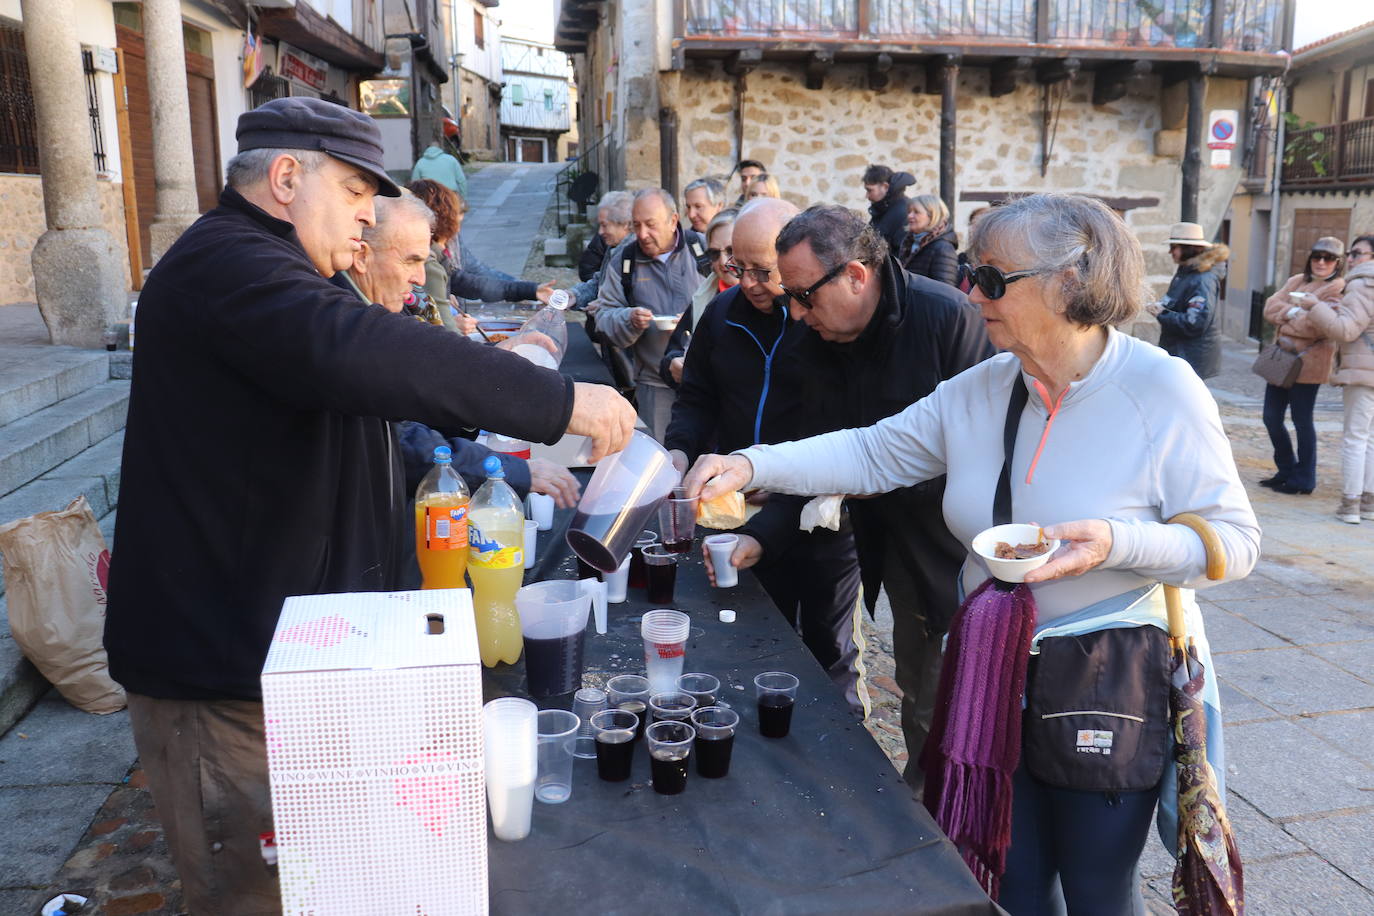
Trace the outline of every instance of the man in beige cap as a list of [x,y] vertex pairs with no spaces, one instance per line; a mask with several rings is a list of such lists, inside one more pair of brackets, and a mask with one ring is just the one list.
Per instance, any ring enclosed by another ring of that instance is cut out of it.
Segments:
[[1186,360],[1203,380],[1216,375],[1220,368],[1220,334],[1216,319],[1218,290],[1229,254],[1228,246],[1208,241],[1201,226],[1193,223],[1174,224],[1167,242],[1171,256],[1178,267],[1163,300],[1146,308],[1160,322],[1161,330],[1159,345],[1172,355]]

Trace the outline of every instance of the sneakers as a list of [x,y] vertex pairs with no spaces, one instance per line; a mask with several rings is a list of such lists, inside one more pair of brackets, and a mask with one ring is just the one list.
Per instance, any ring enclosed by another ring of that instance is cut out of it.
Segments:
[[1366,492],[1360,497],[1359,512],[1361,518],[1369,520],[1374,520],[1374,493]]
[[1342,497],[1340,504],[1336,512],[1336,517],[1339,521],[1351,524],[1360,524],[1361,518],[1361,499],[1356,497]]

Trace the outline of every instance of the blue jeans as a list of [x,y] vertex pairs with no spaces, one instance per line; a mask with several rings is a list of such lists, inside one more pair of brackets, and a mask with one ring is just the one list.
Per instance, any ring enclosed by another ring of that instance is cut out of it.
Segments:
[[1029,774],[1023,763],[1014,774],[1012,840],[998,902],[1012,916],[1133,916],[1145,913],[1139,887],[1138,862],[1149,833],[1160,788],[1136,792],[1108,793],[1058,789],[1042,783]]
[[[1320,384],[1296,383],[1289,390],[1267,384],[1263,408],[1263,421],[1273,445],[1275,465],[1282,480],[1293,487],[1308,489],[1316,487],[1316,456],[1317,440],[1313,416],[1315,402]],[[1285,413],[1290,411],[1297,441],[1296,457],[1284,422]]]

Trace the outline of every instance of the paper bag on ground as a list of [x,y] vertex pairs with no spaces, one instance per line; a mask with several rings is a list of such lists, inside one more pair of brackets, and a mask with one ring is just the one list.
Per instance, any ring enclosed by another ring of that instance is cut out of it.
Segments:
[[103,643],[107,580],[110,556],[96,521],[83,494],[64,510],[41,513],[0,526],[0,552],[3,556],[10,629],[25,655],[71,704],[87,712],[102,714],[114,713],[125,706],[124,690],[110,678]]

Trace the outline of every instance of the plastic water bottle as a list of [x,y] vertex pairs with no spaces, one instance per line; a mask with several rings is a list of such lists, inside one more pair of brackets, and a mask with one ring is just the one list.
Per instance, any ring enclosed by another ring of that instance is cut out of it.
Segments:
[[434,450],[435,465],[420,482],[415,497],[416,555],[425,589],[466,587],[464,575],[468,562],[468,528],[469,492],[463,480],[452,467],[450,447],[440,446]]
[[499,459],[490,455],[482,466],[488,478],[472,498],[469,507],[469,545],[468,574],[472,582],[476,626],[482,663],[489,668],[503,662],[510,664],[518,661],[523,649],[523,640],[515,596],[523,581],[524,510],[522,502],[504,479],[505,474]]

